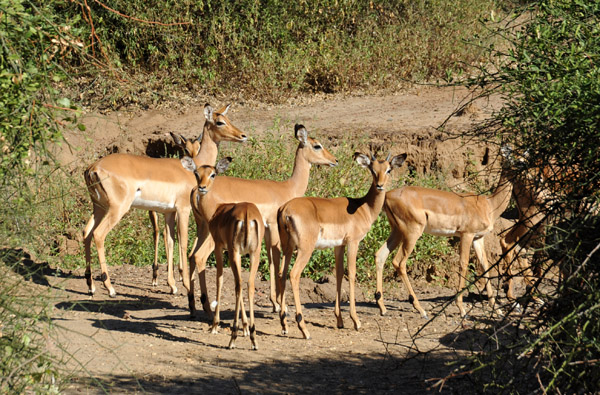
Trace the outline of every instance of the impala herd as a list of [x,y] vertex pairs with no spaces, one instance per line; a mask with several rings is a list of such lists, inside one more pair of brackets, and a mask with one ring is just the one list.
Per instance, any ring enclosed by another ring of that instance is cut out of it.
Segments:
[[[498,185],[492,195],[462,194],[412,186],[385,191],[392,170],[401,167],[406,159],[406,154],[381,159],[360,153],[353,155],[357,164],[369,170],[372,176],[372,184],[366,195],[360,198],[332,198],[304,197],[312,165],[337,166],[337,159],[301,125],[295,125],[294,135],[298,142],[292,175],[287,181],[251,180],[217,175],[226,170],[232,158],[224,158],[217,163],[218,146],[221,141],[245,142],[248,137],[227,118],[228,105],[216,111],[208,104],[204,107],[205,122],[201,136],[193,141],[172,133],[173,141],[186,153],[182,159],[149,157],[126,154],[111,154],[95,162],[83,173],[93,204],[93,213],[84,231],[87,282],[90,294],[94,294],[95,287],[91,270],[91,244],[94,239],[101,269],[101,280],[112,298],[116,296],[106,265],[104,243],[106,236],[131,208],[147,210],[154,228],[155,255],[152,284],[157,285],[157,250],[159,235],[156,212],[165,215],[164,235],[168,267],[168,284],[173,294],[177,292],[174,276],[173,257],[175,222],[179,244],[179,272],[188,294],[190,312],[195,315],[195,274],[197,270],[200,284],[202,308],[212,320],[211,332],[216,333],[219,327],[223,266],[223,250],[227,250],[235,280],[236,299],[234,321],[229,348],[235,348],[238,319],[241,310],[244,335],[250,335],[252,348],[256,349],[254,314],[254,282],[258,270],[262,239],[264,239],[269,263],[273,312],[279,312],[283,335],[288,333],[285,291],[288,271],[294,251],[297,255],[289,276],[295,303],[296,322],[305,339],[311,338],[302,314],[299,292],[300,277],[314,250],[334,248],[337,285],[335,312],[338,328],[344,327],[340,307],[341,286],[344,273],[344,254],[347,253],[350,311],[355,330],[361,328],[355,305],[355,279],[358,247],[383,208],[391,227],[391,234],[376,254],[377,282],[376,301],[382,315],[386,312],[382,294],[382,272],[388,255],[398,247],[393,264],[408,291],[414,307],[426,319],[427,314],[420,304],[407,276],[406,264],[418,238],[424,233],[440,236],[460,238],[460,281],[457,303],[461,316],[467,316],[462,299],[471,245],[483,269],[490,306],[499,313],[490,281],[483,236],[492,231],[495,222],[506,208],[513,193],[512,154],[509,148],[502,146],[503,166]],[[206,282],[206,260],[214,250],[217,264],[217,282],[216,301],[209,304]],[[248,285],[249,321],[246,315],[242,294],[241,255],[250,254],[250,273]],[[187,263],[188,223],[191,210],[196,221],[197,236]],[[508,256],[523,233],[522,226],[500,243]],[[520,190],[519,212],[535,218],[528,210],[527,193]]]

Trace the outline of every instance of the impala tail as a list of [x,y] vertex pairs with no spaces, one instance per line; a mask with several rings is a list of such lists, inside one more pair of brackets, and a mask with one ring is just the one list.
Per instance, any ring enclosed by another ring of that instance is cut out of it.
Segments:
[[90,194],[90,196],[94,203],[98,203],[102,201],[108,201],[108,196],[107,192],[103,186],[101,182],[101,178],[98,173],[95,169],[95,166],[91,166],[84,171],[84,178]]

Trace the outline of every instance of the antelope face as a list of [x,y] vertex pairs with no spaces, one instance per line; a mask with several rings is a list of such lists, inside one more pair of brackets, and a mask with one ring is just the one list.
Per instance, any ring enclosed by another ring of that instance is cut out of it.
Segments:
[[208,104],[206,104],[204,110],[205,117],[208,125],[208,130],[211,134],[212,139],[217,143],[222,141],[245,142],[247,139],[247,135],[233,125],[226,115],[231,105],[230,104],[216,111]]
[[354,157],[358,164],[369,169],[373,177],[373,183],[378,191],[383,192],[390,178],[391,171],[395,168],[400,167],[408,156],[405,154],[395,156],[390,159],[390,155],[384,160],[377,160],[373,154],[370,158],[366,155],[356,152]]
[[295,127],[295,136],[301,144],[304,157],[309,163],[317,165],[324,165],[333,167],[338,165],[338,160],[317,140],[308,136],[308,134],[304,126],[297,124]]
[[201,145],[200,141],[201,137],[196,138],[198,139],[193,139],[187,140],[184,136],[180,135],[170,132],[170,134],[175,144],[184,150],[184,155],[189,157],[194,158],[199,154]]

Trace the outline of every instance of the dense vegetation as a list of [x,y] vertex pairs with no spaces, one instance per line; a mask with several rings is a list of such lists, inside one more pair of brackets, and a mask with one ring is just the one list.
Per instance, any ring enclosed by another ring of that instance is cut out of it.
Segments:
[[[521,14],[517,28],[515,19],[494,32],[508,40],[509,44],[502,50],[491,49],[490,54],[495,67],[486,67],[472,83],[484,88],[481,95],[502,94],[507,101],[500,111],[473,132],[477,136],[511,143],[524,165],[520,177],[537,198],[544,219],[529,230],[534,233],[546,231],[543,243],[530,247],[532,264],[541,274],[531,292],[543,298],[544,305],[530,317],[514,322],[508,316],[502,327],[511,329],[499,337],[501,341],[493,352],[477,356],[472,369],[487,387],[495,391],[530,393],[534,391],[565,393],[594,393],[600,386],[600,304],[600,259],[597,252],[600,245],[598,202],[600,186],[600,162],[598,158],[600,137],[600,1],[543,1]],[[551,293],[542,292],[548,282],[552,283]],[[560,283],[552,281],[560,272]]]
[[[411,82],[455,81],[463,75],[476,76],[466,81],[486,95],[500,93],[506,98],[506,106],[472,134],[492,142],[509,141],[526,165],[524,171],[549,198],[541,207],[548,212],[546,245],[532,259],[542,273],[555,273],[557,264],[565,275],[553,294],[543,294],[545,304],[532,316],[515,322],[508,316],[502,327],[510,329],[492,354],[477,354],[468,368],[472,377],[496,391],[521,392],[541,390],[568,392],[593,392],[599,385],[598,259],[595,253],[600,242],[596,212],[589,209],[597,198],[599,166],[597,152],[600,141],[599,32],[600,1],[546,1],[518,12],[509,25],[495,19],[503,9],[481,0],[441,1],[359,1],[321,0],[314,2],[244,1],[62,1],[0,0],[0,200],[0,259],[1,270],[23,275],[24,247],[38,260],[46,259],[59,268],[80,266],[82,255],[57,256],[57,239],[79,233],[90,210],[81,181],[61,176],[62,170],[45,151],[50,143],[59,139],[62,128],[77,126],[78,107],[115,108],[126,105],[149,106],[175,97],[217,95],[280,102],[299,93],[394,91]],[[0,342],[2,389],[11,392],[55,390],[55,372],[44,340],[48,324],[46,307],[18,294],[17,277],[4,275],[0,281]],[[150,238],[139,238],[140,229],[147,228],[145,216],[125,218],[109,250],[109,261],[149,263],[152,250]],[[348,162],[335,169],[318,171],[309,192],[320,195],[322,188],[335,195],[360,195],[368,185],[368,177]],[[266,152],[280,163],[291,163],[292,142],[273,137],[291,128],[274,124],[274,135],[254,144],[256,155]],[[290,172],[267,163],[263,169],[252,168],[250,154],[245,162],[233,164],[232,172],[277,176]],[[387,233],[385,221],[379,220],[363,244],[363,255],[371,256]],[[425,238],[416,249],[432,251],[426,259],[435,260],[451,247],[439,239]],[[333,257],[325,255],[315,260],[310,274],[318,278]],[[336,146],[338,159],[349,158],[353,146]],[[363,264],[360,278],[367,281],[373,272]],[[536,286],[547,284],[547,276],[542,276]],[[346,177],[354,182],[331,182]],[[470,67],[481,66],[478,73]]]

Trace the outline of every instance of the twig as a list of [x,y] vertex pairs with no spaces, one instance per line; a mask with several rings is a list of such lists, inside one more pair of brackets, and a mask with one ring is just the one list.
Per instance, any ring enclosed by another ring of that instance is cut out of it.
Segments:
[[193,22],[184,22],[168,23],[164,23],[156,21],[152,21],[144,20],[127,15],[120,12],[116,10],[111,8],[97,0],[94,0],[95,2],[104,8],[120,16],[140,22],[150,24],[154,24],[162,26],[190,25]]

